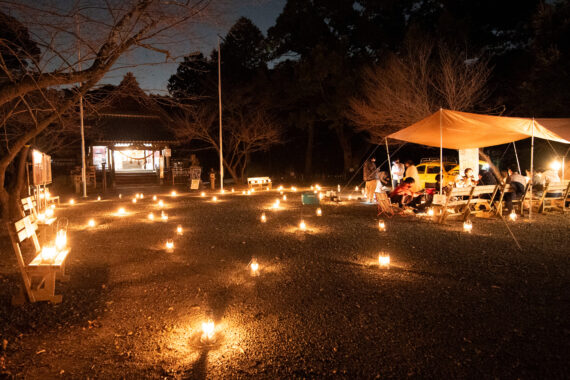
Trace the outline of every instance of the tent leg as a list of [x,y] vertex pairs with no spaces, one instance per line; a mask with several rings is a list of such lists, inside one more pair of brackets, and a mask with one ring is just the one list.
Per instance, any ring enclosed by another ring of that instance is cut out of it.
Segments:
[[439,117],[440,125],[440,194],[443,194],[443,189],[442,191],[444,179],[443,176],[443,150],[442,146],[443,142],[442,129],[442,108],[440,108],[440,119]]
[[515,142],[513,141],[512,143],[513,145],[516,159],[519,173],[522,175],[524,173],[522,173],[520,164],[517,151]]
[[388,165],[390,176],[390,183],[393,187],[394,180],[393,182],[393,176],[391,168],[391,164],[390,157],[389,149],[388,145],[387,138],[386,136],[385,140],[387,157]]
[[[534,165],[533,167],[534,161],[534,133],[535,121],[533,116],[532,125],[531,150],[530,165],[530,187],[529,192],[530,196],[529,215],[529,220],[532,219],[532,204],[533,184],[532,180],[534,177]],[[524,205],[521,206],[524,207]]]

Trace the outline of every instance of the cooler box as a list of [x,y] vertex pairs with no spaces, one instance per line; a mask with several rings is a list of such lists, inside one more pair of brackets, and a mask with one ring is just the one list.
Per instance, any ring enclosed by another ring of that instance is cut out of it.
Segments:
[[302,204],[305,205],[309,204],[313,205],[317,205],[319,204],[319,200],[318,195],[313,192],[306,192],[302,194]]

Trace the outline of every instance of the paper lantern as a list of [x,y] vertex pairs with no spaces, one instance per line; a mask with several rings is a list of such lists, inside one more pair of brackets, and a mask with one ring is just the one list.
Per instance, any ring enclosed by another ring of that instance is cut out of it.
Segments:
[[158,206],[162,208],[163,206],[164,208],[164,204],[163,200],[159,200],[158,202]]
[[205,197],[206,196],[205,192],[201,192],[200,196],[203,197]]
[[119,194],[118,198],[119,196],[119,199],[122,199],[122,194]]
[[212,199],[213,202],[217,202],[217,197],[215,196],[213,196]]
[[284,194],[282,198],[284,202],[285,201],[287,200],[287,196],[285,195]]
[[383,267],[389,267],[390,263],[390,256],[382,252],[379,254],[378,261],[380,266]]

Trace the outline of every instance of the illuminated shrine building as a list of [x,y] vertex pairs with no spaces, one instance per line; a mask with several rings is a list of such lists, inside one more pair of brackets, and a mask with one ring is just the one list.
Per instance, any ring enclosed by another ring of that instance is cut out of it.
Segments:
[[170,146],[177,142],[168,127],[171,121],[166,112],[148,95],[141,89],[132,73],[127,73],[118,87],[104,88],[95,92],[96,101],[95,106],[97,110],[87,115],[86,120],[86,125],[89,131],[90,149],[89,156],[90,164],[95,166],[96,170],[102,170],[105,163],[106,170],[116,174],[118,180],[121,175],[145,174],[151,179],[163,178],[170,165]]

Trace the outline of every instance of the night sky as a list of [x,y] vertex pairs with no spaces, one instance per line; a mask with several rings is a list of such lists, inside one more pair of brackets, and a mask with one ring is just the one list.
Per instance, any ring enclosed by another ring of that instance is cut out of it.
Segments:
[[[229,6],[226,19],[221,21],[220,27],[202,27],[196,31],[197,36],[195,40],[190,43],[188,53],[200,51],[208,56],[217,43],[217,34],[224,36],[234,23],[242,16],[250,19],[265,35],[268,28],[272,26],[285,5],[286,0],[250,0],[245,3],[240,1],[240,5]],[[179,62],[183,59],[179,58],[174,62],[165,63],[162,55],[144,50],[139,50],[122,58],[120,66],[124,66],[111,71],[101,82],[101,84],[118,84],[126,72],[133,72],[143,90],[153,93],[167,93],[166,86],[171,75],[175,73]],[[133,66],[144,62],[146,65]]]

